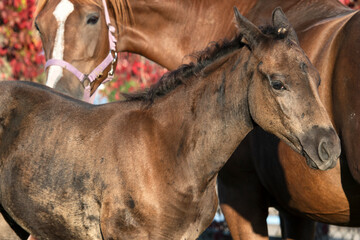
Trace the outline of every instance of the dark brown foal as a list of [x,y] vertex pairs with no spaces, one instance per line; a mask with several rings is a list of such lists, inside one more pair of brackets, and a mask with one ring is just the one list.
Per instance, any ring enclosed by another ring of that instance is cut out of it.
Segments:
[[[301,46],[319,72],[322,80],[319,89],[320,97],[342,139],[343,149],[340,163],[328,171],[320,171],[309,169],[303,158],[284,143],[271,137],[264,137],[264,132],[253,132],[240,146],[220,175],[222,179],[219,194],[222,198],[225,215],[234,239],[267,239],[266,222],[268,206],[279,206],[281,210],[285,209],[292,213],[291,221],[296,223],[293,232],[291,224],[287,223],[283,238],[302,239],[311,239],[311,230],[304,236],[311,223],[310,219],[339,225],[360,226],[360,177],[358,157],[360,153],[358,146],[360,107],[358,103],[360,88],[358,81],[360,74],[360,58],[352,56],[360,50],[359,39],[360,13],[343,6],[338,0],[282,0],[278,1],[256,0],[229,0],[225,1],[211,0],[183,1],[171,0],[120,1],[108,1],[112,22],[117,29],[117,50],[136,52],[170,69],[175,69],[179,64],[188,62],[189,58],[185,57],[195,50],[203,49],[208,43],[234,34],[235,28],[232,24],[233,18],[229,13],[235,4],[241,13],[258,25],[266,23],[271,12],[276,6],[281,6],[291,21],[298,35]],[[64,59],[75,64],[83,72],[101,61],[91,52],[96,49],[104,56],[109,53],[107,48],[93,48],[98,42],[105,46],[108,41],[100,0],[83,0],[78,5],[76,0],[70,0],[74,5],[74,9],[65,24],[65,42]],[[55,42],[56,28],[53,12],[59,0],[38,1],[40,13],[36,21],[42,36],[45,52],[51,53]],[[76,92],[78,88],[82,91],[82,85],[76,80],[77,86],[59,82],[58,90],[62,90],[60,86],[67,86]],[[82,58],[83,52],[74,50],[75,46],[89,46],[87,58]],[[133,16],[132,24],[127,24],[122,17]],[[66,77],[62,81],[73,79],[72,75],[64,70]],[[86,29],[80,37],[75,37],[74,33]],[[301,223],[301,233],[296,230]],[[92,21],[99,15],[99,22]],[[87,29],[98,29],[102,30],[92,31]]]

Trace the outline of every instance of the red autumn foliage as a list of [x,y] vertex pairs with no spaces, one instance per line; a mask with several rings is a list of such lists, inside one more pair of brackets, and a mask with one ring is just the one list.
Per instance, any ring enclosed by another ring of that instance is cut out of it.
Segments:
[[351,8],[356,9],[360,9],[360,1],[358,0],[339,0],[341,3],[345,5],[350,7]]
[[43,71],[44,57],[42,53],[42,44],[32,26],[33,20],[33,14],[35,10],[35,0],[2,0],[0,3],[0,80],[26,80],[35,81]]

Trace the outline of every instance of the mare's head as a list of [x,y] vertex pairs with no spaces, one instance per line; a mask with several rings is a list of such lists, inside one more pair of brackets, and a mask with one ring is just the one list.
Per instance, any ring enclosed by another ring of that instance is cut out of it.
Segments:
[[340,154],[340,141],[328,115],[318,95],[318,87],[320,83],[319,74],[300,47],[296,34],[281,9],[277,8],[273,13],[272,20],[272,26],[261,30],[242,16],[235,10],[236,21],[243,38],[251,52],[247,66],[249,73],[250,80],[248,92],[248,98],[249,110],[253,121],[265,130],[274,134],[288,144],[296,151],[305,156],[308,164],[312,168],[324,170],[334,167]]
[[[110,45],[108,27],[106,23],[105,16],[104,7],[101,0],[37,0],[37,14],[35,22],[35,26],[40,34],[46,59],[54,59],[68,62],[80,72],[86,75],[91,73],[110,53]],[[54,65],[47,67],[47,80],[46,85],[54,88],[64,93],[80,99],[83,97],[84,85],[88,85],[89,81],[85,78],[83,83],[71,72],[65,67]],[[111,24],[115,27],[126,18],[127,6],[127,0],[107,0],[107,5]],[[107,77],[112,64],[108,64],[102,73],[98,74],[91,84],[92,93]],[[115,28],[114,35],[118,34],[118,29]],[[112,52],[113,57],[115,52]]]

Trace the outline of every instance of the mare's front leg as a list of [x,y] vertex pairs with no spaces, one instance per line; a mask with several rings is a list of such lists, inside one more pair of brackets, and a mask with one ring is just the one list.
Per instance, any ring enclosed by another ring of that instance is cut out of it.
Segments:
[[282,239],[287,240],[310,240],[315,238],[315,222],[312,221],[299,216],[296,216],[287,212],[283,210],[279,210],[279,214],[281,222],[281,225]]
[[220,171],[218,179],[218,189],[220,204],[222,210],[230,230],[232,236],[234,240],[259,240],[268,239],[267,225],[266,220],[268,213],[268,204],[266,192],[257,176],[250,157],[249,142],[247,136],[233,154],[222,170]]

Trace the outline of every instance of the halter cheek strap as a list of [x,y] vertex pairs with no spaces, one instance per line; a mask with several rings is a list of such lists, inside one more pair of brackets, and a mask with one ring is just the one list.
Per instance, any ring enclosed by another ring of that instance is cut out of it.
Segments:
[[[91,90],[91,83],[101,76],[103,71],[111,64],[111,68],[106,79],[101,83],[105,83],[113,79],[114,73],[116,66],[114,66],[116,62],[117,58],[116,45],[117,40],[114,36],[116,29],[111,24],[107,6],[106,4],[106,0],[102,0],[104,7],[105,17],[106,23],[108,27],[108,33],[110,50],[108,56],[89,74],[85,74],[80,71],[72,65],[64,60],[58,59],[49,59],[46,63],[45,70],[50,66],[54,65],[59,66],[73,73],[80,81],[84,87],[84,93],[83,100],[87,102],[93,102],[93,99],[90,98]],[[114,52],[114,55],[111,53]]]

